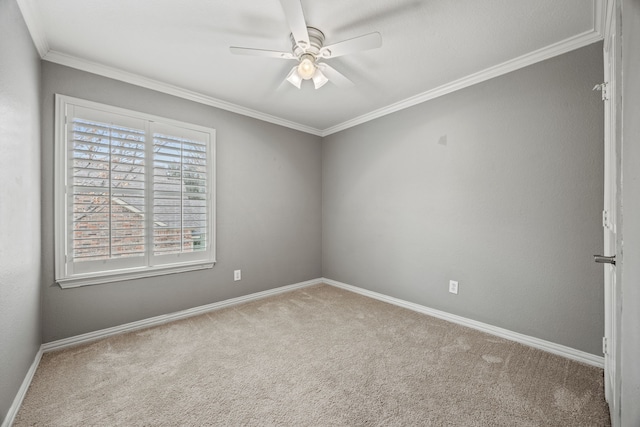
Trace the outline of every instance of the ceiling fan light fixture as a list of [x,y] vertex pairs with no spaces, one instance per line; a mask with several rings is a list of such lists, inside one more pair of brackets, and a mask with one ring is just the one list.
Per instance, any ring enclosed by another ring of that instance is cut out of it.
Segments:
[[319,89],[329,81],[327,77],[323,74],[321,70],[318,68],[312,78],[313,80],[314,85],[315,89]]
[[305,80],[308,80],[312,78],[316,72],[315,58],[309,54],[305,54],[301,56],[299,65],[297,67],[297,71],[300,77]]
[[298,73],[298,65],[291,70],[287,76],[286,80],[299,89],[301,88],[302,79]]
[[289,37],[291,44],[291,51],[287,52],[232,46],[230,50],[232,54],[258,56],[272,58],[297,60],[297,64],[288,74],[286,80],[299,89],[301,88],[302,80],[313,80],[314,86],[317,90],[330,80],[338,87],[348,87],[353,86],[353,82],[332,67],[325,63],[318,63],[319,60],[334,58],[361,51],[382,47],[382,39],[380,33],[374,32],[331,44],[325,46],[325,35],[320,29],[307,25],[302,6],[302,0],[279,0],[289,27],[291,31]]

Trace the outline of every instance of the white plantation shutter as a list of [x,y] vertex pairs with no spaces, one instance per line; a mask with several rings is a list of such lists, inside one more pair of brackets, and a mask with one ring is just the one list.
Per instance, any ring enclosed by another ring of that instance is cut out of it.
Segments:
[[193,269],[211,267],[214,261],[213,186],[214,130],[66,97],[57,96],[56,225],[57,261],[55,278],[63,286],[76,286]]
[[90,272],[98,268],[127,268],[144,265],[145,245],[145,121],[137,119],[78,106],[69,107],[68,130],[69,145],[67,149],[71,192],[68,196],[69,210],[72,214],[68,219],[69,256],[74,262],[73,270],[75,274]]
[[187,257],[196,259],[202,257],[207,246],[207,239],[209,227],[208,203],[209,185],[208,160],[209,134],[160,123],[152,123],[153,145],[153,253],[158,263],[166,262],[165,259]]

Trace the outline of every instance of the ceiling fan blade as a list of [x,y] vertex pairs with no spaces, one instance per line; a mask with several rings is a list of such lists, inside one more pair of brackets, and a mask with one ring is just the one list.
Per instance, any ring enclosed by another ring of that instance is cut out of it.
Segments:
[[283,59],[297,59],[292,53],[267,50],[250,48],[238,47],[233,47],[233,45],[230,49],[231,53],[238,55],[256,56]]
[[341,73],[336,70],[332,67],[325,63],[318,64],[318,66],[322,72],[331,82],[337,86],[342,88],[346,88],[354,86],[354,83],[346,77]]
[[374,32],[347,40],[323,47],[320,51],[320,56],[324,58],[333,58],[355,52],[378,48],[382,46],[382,38],[379,32]]
[[310,44],[306,21],[305,20],[302,7],[300,0],[280,0],[283,9],[288,23],[295,40],[303,49],[306,49]]

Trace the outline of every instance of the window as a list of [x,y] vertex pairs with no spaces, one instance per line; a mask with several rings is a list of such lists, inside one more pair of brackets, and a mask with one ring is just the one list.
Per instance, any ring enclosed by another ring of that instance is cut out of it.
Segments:
[[213,267],[215,261],[214,188],[215,130],[56,94],[56,280],[64,288]]

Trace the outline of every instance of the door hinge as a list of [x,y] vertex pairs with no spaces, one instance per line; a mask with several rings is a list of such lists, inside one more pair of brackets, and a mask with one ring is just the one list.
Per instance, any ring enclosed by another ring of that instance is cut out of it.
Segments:
[[605,337],[603,337],[602,342],[602,349],[603,355],[606,355],[607,353],[608,348],[607,347],[607,338]]
[[605,228],[609,228],[609,215],[607,210],[603,210],[602,213],[602,226]]
[[592,90],[594,91],[598,90],[601,91],[602,98],[603,102],[609,99],[608,82],[604,82],[600,84],[596,84]]

